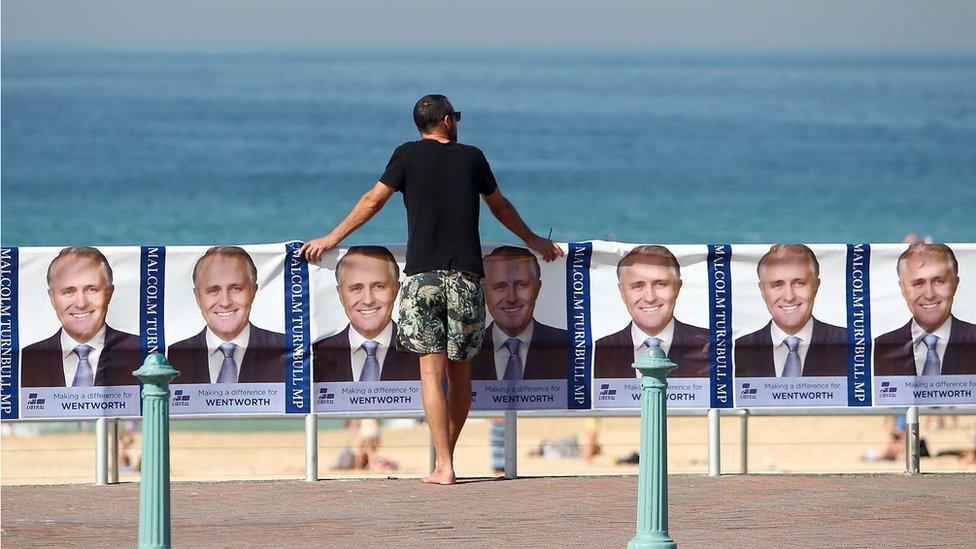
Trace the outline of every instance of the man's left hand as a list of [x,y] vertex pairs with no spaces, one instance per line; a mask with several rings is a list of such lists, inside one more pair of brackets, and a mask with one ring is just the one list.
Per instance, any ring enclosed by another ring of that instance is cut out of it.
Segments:
[[338,245],[338,241],[331,234],[308,241],[300,248],[299,253],[304,256],[308,262],[313,263],[320,260],[324,253],[334,248]]
[[546,238],[536,237],[529,243],[529,247],[540,254],[546,262],[550,262],[554,260],[558,257],[564,256],[564,252],[560,246],[551,240]]

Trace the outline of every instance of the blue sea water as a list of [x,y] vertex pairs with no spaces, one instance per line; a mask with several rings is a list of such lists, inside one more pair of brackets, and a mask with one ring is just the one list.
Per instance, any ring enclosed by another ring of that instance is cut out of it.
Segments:
[[[446,93],[463,113],[460,139],[484,150],[502,188],[535,231],[563,240],[609,239],[640,242],[898,242],[910,229],[943,241],[976,241],[976,58],[875,58],[845,57],[588,55],[515,53],[349,52],[278,54],[166,54],[90,52],[2,53],[2,245],[256,243],[317,237],[332,227],[379,177],[394,147],[417,136],[410,117],[414,101],[427,92]],[[404,242],[406,237],[402,203],[397,198],[348,242]],[[484,210],[483,239],[506,242],[515,239]]]

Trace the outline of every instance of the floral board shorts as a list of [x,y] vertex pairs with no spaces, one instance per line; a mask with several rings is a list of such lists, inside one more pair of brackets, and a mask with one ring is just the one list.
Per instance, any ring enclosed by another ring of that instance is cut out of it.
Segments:
[[400,293],[397,347],[401,351],[418,354],[425,354],[445,352],[450,360],[461,362],[471,360],[481,348],[485,323],[485,306],[483,288],[477,275],[458,271],[444,270],[434,270],[406,276]]

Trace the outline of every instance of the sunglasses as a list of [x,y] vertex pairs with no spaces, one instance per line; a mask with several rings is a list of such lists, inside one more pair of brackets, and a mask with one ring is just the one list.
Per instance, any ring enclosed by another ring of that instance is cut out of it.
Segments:
[[454,111],[447,115],[453,117],[455,121],[460,121],[461,119],[461,112],[459,111]]

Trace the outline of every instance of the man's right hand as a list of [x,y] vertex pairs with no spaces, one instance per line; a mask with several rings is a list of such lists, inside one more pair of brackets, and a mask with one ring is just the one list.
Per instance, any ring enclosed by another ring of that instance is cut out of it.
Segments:
[[309,263],[318,262],[324,253],[334,248],[338,245],[339,241],[330,234],[325,236],[308,241],[299,250],[299,254],[303,255]]
[[564,252],[560,246],[551,240],[537,236],[527,243],[531,249],[541,254],[543,258],[546,262],[550,262],[554,260],[558,257],[564,256]]

